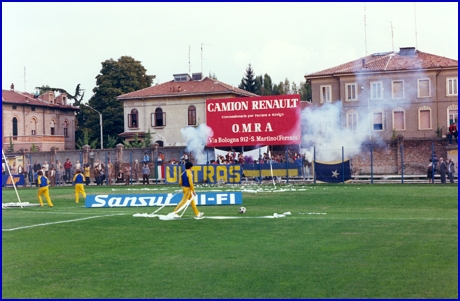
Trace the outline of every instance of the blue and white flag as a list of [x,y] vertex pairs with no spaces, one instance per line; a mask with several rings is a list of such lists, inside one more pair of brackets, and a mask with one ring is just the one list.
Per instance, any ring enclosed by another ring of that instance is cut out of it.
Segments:
[[319,181],[331,183],[338,183],[352,179],[351,178],[351,173],[350,160],[348,159],[344,161],[326,162],[317,162],[319,161],[314,162],[314,167],[316,180]]

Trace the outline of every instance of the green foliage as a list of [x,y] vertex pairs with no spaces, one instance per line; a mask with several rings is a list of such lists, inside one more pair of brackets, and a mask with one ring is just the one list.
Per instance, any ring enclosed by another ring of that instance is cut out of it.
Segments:
[[146,148],[150,148],[152,144],[153,140],[152,142],[152,134],[150,130],[150,128],[149,128],[147,133],[145,135],[143,143],[143,147]]
[[216,73],[212,73],[210,71],[208,77],[215,80],[218,80],[215,74]]
[[125,148],[143,148],[144,146],[144,142],[140,140],[139,140],[137,132],[135,135],[134,133],[133,141],[129,142],[127,140],[123,140],[123,145],[124,143]]
[[30,148],[31,153],[32,152],[36,152],[39,151],[38,145],[37,147],[33,142],[31,147]]
[[[75,203],[74,187],[50,187],[50,194],[55,207],[29,207],[4,210],[2,218],[2,298],[7,299],[458,299],[458,193],[456,184],[439,186],[424,184],[341,184],[337,185],[278,185],[277,190],[271,185],[231,185],[208,187],[197,185],[198,194],[216,190],[243,191],[243,203],[247,210],[245,215],[238,214],[238,205],[197,206],[205,215],[203,220],[194,220],[190,206],[180,221],[162,221],[157,218],[133,217],[135,213],[150,214],[160,207],[85,208]],[[144,194],[149,192],[131,187],[85,185],[87,195]],[[37,187],[18,189],[21,199],[36,204]],[[153,190],[159,189],[161,194],[176,193],[177,185],[148,185]],[[13,188],[2,189],[2,199],[12,201],[18,199]],[[162,215],[171,212],[172,207],[166,207],[157,212]],[[292,213],[283,218],[274,218],[274,213]],[[212,219],[212,217],[228,217],[232,219]]]
[[97,139],[94,139],[94,140],[90,142],[90,129],[85,128],[85,129],[82,130],[83,135],[81,139],[79,138],[76,144],[77,148],[81,150],[84,145],[89,145],[92,149],[96,149]]
[[243,90],[245,90],[252,93],[256,93],[256,86],[255,75],[253,70],[251,64],[249,64],[247,69],[246,70],[245,76],[241,79],[241,82],[239,86],[238,87]]
[[[149,87],[151,86],[155,76],[145,74],[146,70],[140,62],[129,56],[122,56],[116,61],[112,59],[102,62],[102,67],[99,74],[96,77],[96,86],[93,90],[94,94],[89,101],[89,105],[103,114],[103,137],[109,136],[116,137],[124,131],[124,115],[122,102],[115,97],[128,93]],[[99,128],[99,115],[94,112],[91,114],[85,111],[84,122],[79,125],[83,128],[91,128],[89,129]],[[99,135],[96,131],[91,131],[90,137],[95,140]]]
[[106,147],[110,149],[111,148],[115,148],[117,144],[118,140],[118,138],[117,137],[113,137],[109,135],[107,137]]

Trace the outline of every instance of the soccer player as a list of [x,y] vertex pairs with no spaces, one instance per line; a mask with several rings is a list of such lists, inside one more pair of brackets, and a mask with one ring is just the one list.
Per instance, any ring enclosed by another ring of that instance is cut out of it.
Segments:
[[73,182],[75,186],[75,193],[76,203],[79,203],[79,194],[80,194],[85,198],[86,198],[86,194],[85,192],[83,183],[85,182],[85,176],[82,174],[80,169],[78,169],[77,168],[76,173],[73,179]]
[[[185,164],[186,170],[182,173],[179,179],[179,183],[182,187],[183,192],[183,196],[180,202],[176,207],[173,212],[174,213],[174,217],[178,217],[177,210],[187,203],[188,199],[189,201],[195,194],[193,180],[191,169],[193,167],[193,163],[188,160]],[[195,214],[195,218],[201,218],[204,214],[203,212],[199,212],[195,202],[192,198],[191,205],[193,210]]]
[[47,178],[43,175],[43,171],[39,170],[37,173],[37,186],[39,187],[38,194],[38,198],[40,205],[40,207],[43,207],[43,203],[41,195],[44,195],[49,207],[53,207],[53,204],[50,198],[49,193],[49,182]]

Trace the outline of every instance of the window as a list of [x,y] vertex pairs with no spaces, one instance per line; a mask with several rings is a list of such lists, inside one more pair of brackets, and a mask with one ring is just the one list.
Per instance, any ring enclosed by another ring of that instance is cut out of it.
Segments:
[[357,111],[355,110],[349,110],[346,114],[346,125],[348,130],[356,132],[357,130]]
[[431,109],[428,107],[424,106],[424,107],[419,108],[419,130],[423,130],[432,129],[431,122]]
[[161,108],[157,108],[155,111],[155,113],[152,113],[151,118],[151,123],[153,127],[159,127],[166,126],[166,113],[162,111],[162,109]]
[[188,109],[188,125],[196,125],[196,108],[194,106],[190,106]]
[[17,110],[17,106],[15,105],[13,105],[12,108],[13,110]]
[[321,96],[320,102],[322,103],[327,102],[325,101],[331,102],[331,86],[329,85],[327,86],[320,86],[321,93],[320,98]]
[[346,101],[350,101],[357,100],[357,84],[355,83],[351,84],[346,84]]
[[131,128],[137,128],[138,126],[138,113],[137,109],[132,109],[130,114],[128,114],[128,127]]
[[456,78],[447,78],[446,80],[447,82],[446,92],[447,90],[447,96],[457,96],[458,94],[458,79]]
[[371,95],[371,99],[381,99],[383,98],[382,87],[382,82],[372,82],[370,83]]
[[12,135],[14,136],[18,136],[18,119],[15,117],[13,117],[12,122]]
[[35,111],[36,108],[35,107],[31,107],[31,111]]
[[400,99],[404,98],[404,82],[400,80],[396,80],[398,81],[392,81],[392,98],[395,99]]
[[420,98],[429,97],[431,96],[430,85],[430,80],[428,79],[419,79],[418,82],[418,97]]
[[393,110],[393,130],[405,130],[405,113],[404,109],[400,108],[397,108]]
[[453,122],[458,123],[458,106],[456,105],[452,105],[448,107],[448,126],[450,126]]
[[55,135],[55,121],[53,120],[51,120],[50,125],[50,131],[51,135]]
[[375,111],[377,112],[373,112],[373,130],[377,131],[381,131],[385,130],[385,113],[382,111]]
[[32,135],[36,135],[37,129],[37,124],[38,122],[36,118],[34,117],[32,117],[30,122],[31,124]]
[[65,137],[69,137],[68,134],[68,128],[69,122],[66,120],[64,123],[64,135]]

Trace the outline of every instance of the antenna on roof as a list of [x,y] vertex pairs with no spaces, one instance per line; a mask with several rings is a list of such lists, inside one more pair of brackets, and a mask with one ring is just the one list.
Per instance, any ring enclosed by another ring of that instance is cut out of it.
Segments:
[[26,67],[24,67],[24,92],[28,91],[26,89]]
[[190,44],[189,46],[189,75],[190,73]]
[[416,4],[414,1],[414,12],[415,28],[415,33],[416,45],[416,49],[418,49],[417,34],[417,29],[416,14]]
[[393,31],[393,27],[392,22],[390,22],[391,26],[391,30],[392,42],[392,50],[394,53],[394,40]]
[[367,40],[366,25],[366,6],[364,3],[364,26],[365,42],[365,53],[366,57],[368,53],[367,50]]

